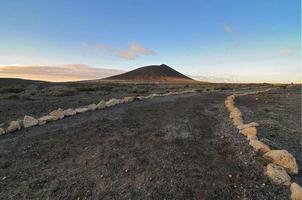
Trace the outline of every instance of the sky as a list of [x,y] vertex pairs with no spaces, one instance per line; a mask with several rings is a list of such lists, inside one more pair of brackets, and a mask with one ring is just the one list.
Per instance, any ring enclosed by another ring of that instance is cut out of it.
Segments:
[[0,66],[50,66],[76,64],[83,64],[97,68],[106,68],[127,71],[141,66],[164,63],[183,73],[197,77],[211,76],[236,82],[301,82],[301,5],[300,0],[190,0],[183,1],[173,0],[46,0],[2,0],[0,4]]

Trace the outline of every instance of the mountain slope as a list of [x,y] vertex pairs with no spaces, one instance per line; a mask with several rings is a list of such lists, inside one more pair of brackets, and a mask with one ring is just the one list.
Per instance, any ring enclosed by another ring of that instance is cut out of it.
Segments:
[[194,81],[194,80],[184,75],[170,67],[164,64],[160,65],[154,65],[142,67],[122,74],[106,78],[104,79],[107,80],[127,81],[154,82],[190,82]]

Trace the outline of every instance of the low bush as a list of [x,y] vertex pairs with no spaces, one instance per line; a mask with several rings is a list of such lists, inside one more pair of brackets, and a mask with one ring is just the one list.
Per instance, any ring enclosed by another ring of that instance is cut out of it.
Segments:
[[50,96],[58,97],[69,96],[73,95],[78,91],[72,88],[65,88],[63,89],[52,90],[48,91],[47,95]]

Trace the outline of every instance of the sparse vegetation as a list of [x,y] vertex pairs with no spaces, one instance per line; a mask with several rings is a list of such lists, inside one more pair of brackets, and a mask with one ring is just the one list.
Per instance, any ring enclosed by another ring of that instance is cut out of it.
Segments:
[[19,87],[5,87],[1,89],[1,93],[19,93],[24,91],[26,89]]
[[59,97],[69,96],[74,95],[77,91],[76,89],[70,88],[64,88],[62,89],[58,89],[50,90],[47,94],[48,96]]

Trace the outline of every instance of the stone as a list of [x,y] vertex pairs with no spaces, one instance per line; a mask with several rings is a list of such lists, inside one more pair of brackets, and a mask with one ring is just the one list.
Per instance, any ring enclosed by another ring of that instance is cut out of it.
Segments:
[[253,147],[256,152],[266,153],[270,151],[271,151],[270,147],[265,144],[262,142],[258,140],[250,140],[249,145]]
[[293,174],[298,174],[298,166],[296,160],[292,154],[285,150],[273,150],[264,154],[264,158],[265,158],[271,161],[276,164],[281,166],[285,168],[288,173]]
[[24,128],[23,121],[24,120],[17,120],[17,124],[18,122],[20,126],[20,130],[22,128]]
[[62,112],[64,116],[72,116],[76,114],[76,111],[74,109],[68,108],[70,109],[63,110],[63,112]]
[[83,113],[89,111],[89,109],[84,107],[85,108],[76,108],[75,111],[77,113]]
[[255,127],[259,126],[259,124],[255,122],[250,122],[252,123],[245,124],[241,124],[237,126],[237,129],[241,130],[247,128],[251,127]]
[[266,175],[276,184],[280,185],[284,185],[289,186],[290,184],[290,180],[291,180],[290,176],[289,176],[284,168],[278,165],[271,163],[267,165],[266,170]]
[[39,121],[33,117],[26,115],[25,114],[23,121],[24,128],[26,128],[38,125]]
[[243,121],[242,117],[237,117],[232,119],[234,127],[235,126],[237,126],[243,123]]
[[97,109],[102,109],[106,107],[106,102],[103,100],[102,100],[96,105]]
[[240,130],[240,133],[247,137],[254,136],[256,136],[257,132],[257,131],[256,127],[250,127]]
[[147,98],[153,98],[159,96],[157,94],[154,93],[152,94],[149,95],[145,97]]
[[234,100],[235,99],[235,95],[234,94],[229,96],[226,98],[229,100]]
[[225,105],[228,111],[231,112],[233,111],[235,107],[233,102],[226,100]]
[[148,98],[145,96],[139,96],[135,98],[139,99],[137,100],[143,100]]
[[1,135],[5,134],[5,130],[2,128],[0,128],[0,135]]
[[60,119],[64,118],[63,110],[60,108],[58,109],[53,111],[49,113],[49,115],[58,117]]
[[96,104],[92,104],[88,105],[88,110],[91,111],[92,111],[96,110],[97,106]]
[[21,129],[21,125],[19,121],[11,121],[9,126],[8,127],[5,132],[8,133],[15,132],[13,131],[20,130]]
[[258,137],[255,135],[249,135],[251,136],[247,136],[247,140],[250,140],[248,141],[253,140],[258,140]]
[[236,107],[231,111],[230,116],[231,119],[237,118],[242,116],[241,111],[237,108]]
[[124,97],[123,102],[127,103],[132,102],[134,101],[134,97]]
[[114,99],[110,99],[110,100],[106,102],[106,107],[110,107],[116,105],[120,103],[120,100],[113,98]]
[[57,116],[48,115],[38,118],[39,123],[37,124],[41,125],[46,124],[48,122],[55,121],[59,119]]
[[291,200],[302,200],[302,187],[295,183],[292,183],[290,187],[291,195]]

